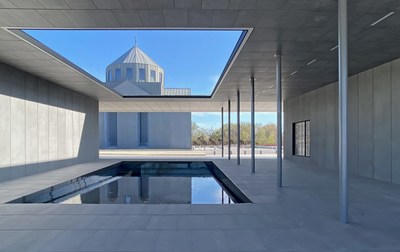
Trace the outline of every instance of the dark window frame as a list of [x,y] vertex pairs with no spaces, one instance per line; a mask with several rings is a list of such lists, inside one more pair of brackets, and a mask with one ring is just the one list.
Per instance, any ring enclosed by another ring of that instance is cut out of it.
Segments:
[[[298,121],[293,123],[292,126],[292,154],[293,156],[304,157],[310,158],[311,154],[311,141],[310,120],[301,120],[303,121]],[[298,146],[297,142],[296,142],[299,137],[297,137],[297,133],[296,126],[300,124],[301,126],[299,127],[303,127],[303,130],[299,133],[302,134],[301,138],[303,138],[303,142],[298,143],[303,145],[301,149],[303,149],[302,150],[299,154],[296,147]]]
[[138,69],[138,74],[139,72],[138,77],[138,82],[146,82],[146,69],[141,67],[141,68]]
[[154,70],[150,70],[150,81],[152,82],[156,82],[156,71]]
[[120,68],[116,68],[115,71],[114,76],[114,80],[117,81],[122,81],[122,69]]
[[107,82],[111,82],[112,80],[112,71],[111,70],[107,70],[107,74],[106,79]]
[[129,67],[130,68],[126,68],[126,80],[133,80],[133,68]]

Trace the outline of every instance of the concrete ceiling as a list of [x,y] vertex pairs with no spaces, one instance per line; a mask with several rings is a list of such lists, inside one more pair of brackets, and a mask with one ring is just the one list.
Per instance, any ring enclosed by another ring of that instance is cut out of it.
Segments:
[[[250,76],[256,77],[257,111],[273,111],[275,107],[275,60],[274,56],[277,50],[282,50],[283,93],[284,99],[304,93],[337,80],[337,50],[329,50],[337,45],[337,0],[331,0],[28,0],[0,0],[0,28],[56,28],[91,29],[184,28],[188,29],[207,28],[251,28],[252,32],[215,94],[210,98],[176,98],[172,97],[152,98],[136,98],[124,99],[100,85],[96,79],[47,52],[46,48],[36,45],[28,39],[15,36],[4,29],[0,30],[0,61],[17,67],[70,88],[97,98],[103,111],[219,111],[220,107],[225,105],[228,99],[235,101],[237,88],[242,92],[243,110],[247,110],[250,99]],[[400,0],[349,0],[349,73],[354,74],[400,57],[400,15],[399,11]],[[374,26],[369,25],[392,11],[394,15]],[[318,59],[308,66],[313,59]]]

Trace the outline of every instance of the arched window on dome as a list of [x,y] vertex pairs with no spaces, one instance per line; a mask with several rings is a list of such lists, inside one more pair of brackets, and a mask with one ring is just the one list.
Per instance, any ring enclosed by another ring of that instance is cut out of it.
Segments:
[[150,81],[155,82],[156,80],[156,71],[155,70],[151,70],[150,75]]
[[163,80],[163,75],[160,71],[159,76],[159,82],[162,82]]

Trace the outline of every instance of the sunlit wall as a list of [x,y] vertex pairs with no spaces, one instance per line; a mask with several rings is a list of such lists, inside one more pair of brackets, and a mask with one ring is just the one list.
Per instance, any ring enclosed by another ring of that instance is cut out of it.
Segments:
[[98,159],[98,101],[88,97],[4,64],[0,64],[0,176],[0,181],[16,178],[75,164],[92,160]]

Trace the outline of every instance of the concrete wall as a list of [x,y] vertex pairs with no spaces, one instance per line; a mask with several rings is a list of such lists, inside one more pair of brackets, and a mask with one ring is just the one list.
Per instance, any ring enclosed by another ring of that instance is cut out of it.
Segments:
[[140,140],[139,134],[139,130],[138,119],[139,113],[117,113],[117,140],[118,148],[127,149],[132,148],[132,146],[139,146],[139,138]]
[[152,148],[158,148],[183,149],[192,147],[191,136],[191,113],[183,112],[167,112],[161,113],[149,113],[149,145]]
[[100,115],[99,126],[100,124],[100,148],[112,148],[127,149],[142,148],[165,149],[189,149],[192,147],[191,138],[191,113],[183,112],[156,112],[148,113],[148,143],[145,145],[141,145],[140,140],[140,126],[139,113],[127,113],[125,112],[117,113],[117,146],[112,146],[108,145],[106,140],[108,136],[106,127],[107,123],[105,121],[108,113],[101,112]]
[[[348,137],[349,150],[348,161],[350,173],[370,178],[396,183],[400,183],[400,60],[398,59],[358,74],[349,78]],[[285,158],[324,169],[338,169],[338,87],[336,82],[303,95],[285,101],[284,105],[285,139]],[[311,154],[310,158],[292,156],[292,132],[291,128],[294,121],[311,120]]]
[[69,165],[98,159],[98,102],[90,98],[4,64],[0,63],[0,181],[12,179],[54,169]]

